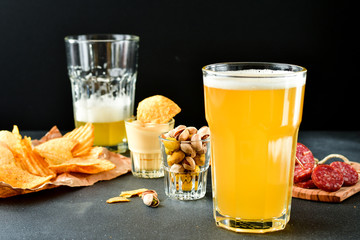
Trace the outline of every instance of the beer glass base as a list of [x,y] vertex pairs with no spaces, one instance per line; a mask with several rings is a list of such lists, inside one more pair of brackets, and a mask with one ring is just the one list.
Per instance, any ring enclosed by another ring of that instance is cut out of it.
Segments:
[[109,151],[117,153],[125,153],[128,149],[128,144],[126,143],[119,143],[119,144],[112,146],[102,146],[108,149]]
[[253,220],[249,220],[234,218],[229,217],[221,215],[219,212],[215,211],[215,217],[216,225],[223,228],[236,232],[245,233],[264,233],[276,231],[283,230],[289,220],[289,214],[284,214],[278,218],[264,219]]

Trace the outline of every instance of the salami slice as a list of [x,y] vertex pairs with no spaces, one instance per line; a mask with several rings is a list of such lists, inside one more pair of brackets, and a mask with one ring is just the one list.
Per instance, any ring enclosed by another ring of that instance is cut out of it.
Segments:
[[[296,157],[298,161],[295,162],[294,179],[294,183],[296,183],[303,182],[310,179],[311,177],[312,172],[315,166],[315,162],[314,157],[311,151],[304,145],[300,143],[297,143],[296,156]],[[302,165],[298,163],[299,160],[302,164]]]
[[299,182],[295,184],[295,186],[308,189],[315,189],[317,188],[312,179],[308,179],[310,180],[307,180],[303,182]]
[[343,184],[344,180],[342,173],[337,170],[331,166],[329,165],[318,165],[314,170],[311,176],[312,179],[314,183],[318,188],[328,192],[333,192],[339,190]]
[[344,162],[336,161],[337,162],[333,162],[329,165],[331,166],[337,170],[342,173],[344,180],[343,186],[350,186],[355,185],[358,181],[359,176],[355,169],[349,164],[348,164]]

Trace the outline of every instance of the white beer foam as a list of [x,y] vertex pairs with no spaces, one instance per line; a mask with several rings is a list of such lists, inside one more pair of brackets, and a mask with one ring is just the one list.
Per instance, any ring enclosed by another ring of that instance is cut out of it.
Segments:
[[75,117],[77,121],[97,123],[102,122],[102,123],[107,122],[111,122],[124,120],[131,116],[130,109],[130,99],[126,98],[122,98],[114,100],[106,99],[101,101],[89,98],[91,99],[80,99],[74,103]]
[[268,89],[286,89],[296,87],[302,87],[305,83],[305,77],[301,74],[288,71],[275,70],[263,69],[259,70],[253,69],[249,69],[247,70],[216,72],[217,77],[210,74],[204,77],[204,85],[210,87],[223,89],[236,90],[245,90]]

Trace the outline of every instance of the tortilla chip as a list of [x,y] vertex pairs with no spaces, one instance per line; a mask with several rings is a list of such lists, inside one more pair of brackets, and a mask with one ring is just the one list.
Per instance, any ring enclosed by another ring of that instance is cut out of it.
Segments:
[[94,141],[94,126],[90,123],[86,123],[86,124],[77,128],[76,128],[72,131],[64,135],[65,138],[70,138],[78,141],[78,144],[72,151],[73,156],[76,157],[82,156],[87,154],[90,150],[93,145]]
[[45,158],[49,165],[56,165],[61,164],[73,158],[72,152],[71,152],[78,143],[76,140],[70,138],[66,138],[62,137],[63,138],[58,138],[52,139],[35,147],[35,151]]
[[143,100],[138,104],[137,113],[137,119],[142,122],[147,123],[166,123],[170,121],[174,116],[178,114],[181,110],[179,106],[171,100],[163,96],[159,95],[154,95],[156,96],[149,97]]
[[105,202],[110,203],[125,202],[129,202],[130,200],[130,199],[123,197],[114,197],[109,199]]

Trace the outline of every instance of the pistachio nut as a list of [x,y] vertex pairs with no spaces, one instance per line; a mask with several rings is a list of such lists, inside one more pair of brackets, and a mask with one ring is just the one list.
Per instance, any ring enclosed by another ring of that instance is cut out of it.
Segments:
[[171,172],[177,173],[181,173],[185,171],[185,170],[181,164],[173,164],[169,170]]
[[197,133],[197,129],[194,127],[191,126],[186,128],[188,129],[190,135],[192,135],[196,133]]
[[204,126],[200,128],[197,133],[199,134],[201,139],[203,140],[210,136],[210,131],[209,127],[205,126]]
[[202,149],[199,151],[197,151],[197,154],[205,154],[207,150],[206,142],[205,144],[204,142]]
[[175,138],[177,139],[182,132],[183,131],[187,128],[186,127],[185,125],[179,125],[179,126],[172,130],[170,136],[171,137]]
[[181,151],[177,151],[173,152],[168,158],[167,161],[169,166],[171,166],[176,163],[180,163],[185,157],[185,153]]
[[188,129],[184,129],[178,137],[179,142],[180,141],[184,141],[188,140],[188,139],[190,135],[190,134]]
[[197,133],[198,134],[194,134],[191,139],[191,144],[193,148],[195,151],[199,151],[202,150],[203,146],[201,140],[201,136]]
[[158,198],[156,193],[156,195],[154,194],[147,194],[142,196],[142,201],[143,199],[144,204],[150,207],[157,207],[160,203],[159,199]]
[[196,164],[193,158],[189,157],[187,157],[183,160],[183,164],[182,164],[185,169],[191,171],[195,170]]
[[187,155],[192,157],[196,156],[196,152],[193,148],[190,143],[181,143],[180,145],[180,149]]
[[194,158],[194,160],[196,164],[196,165],[201,166],[203,166],[204,165],[206,160],[205,155],[206,154],[197,154]]
[[180,143],[174,138],[169,138],[171,137],[167,138],[165,139],[167,140],[163,140],[164,147],[170,152],[177,151],[180,147]]

